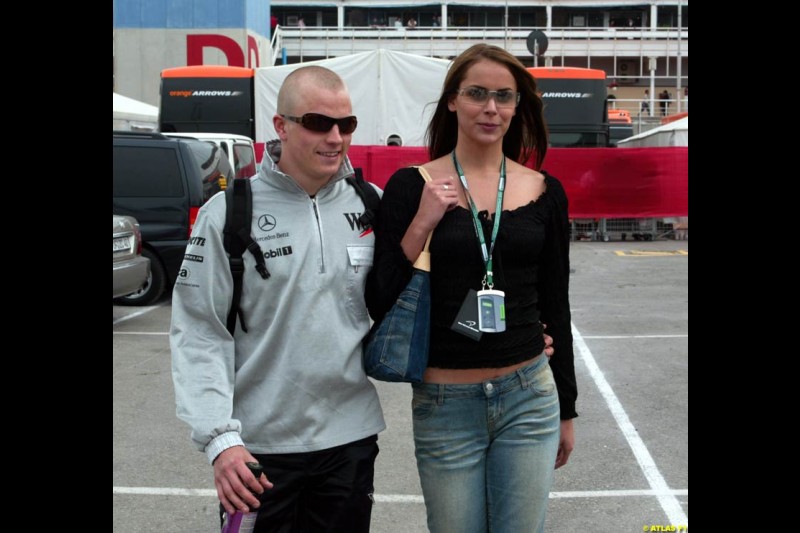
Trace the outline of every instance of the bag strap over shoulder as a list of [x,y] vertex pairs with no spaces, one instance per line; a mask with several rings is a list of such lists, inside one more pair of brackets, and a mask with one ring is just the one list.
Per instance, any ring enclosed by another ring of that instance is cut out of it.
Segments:
[[372,228],[377,219],[377,216],[380,205],[380,197],[373,187],[364,179],[362,169],[358,167],[354,169],[354,175],[345,179],[351,185],[352,185],[364,204],[365,210],[359,219],[359,223],[363,229],[367,229]]
[[[430,272],[430,256],[429,247],[433,231],[428,236],[422,251],[413,266],[414,268],[428,272]],[[418,170],[425,182],[431,182],[432,178],[426,169],[421,166],[414,166]]]
[[[244,332],[248,331],[240,304],[243,288],[244,263],[243,256],[248,249],[252,254],[256,262],[256,270],[265,281],[270,277],[262,250],[251,234],[252,212],[252,193],[250,179],[233,179],[225,192],[226,206],[226,220],[223,232],[223,244],[228,256],[233,283],[233,291],[226,326],[231,335],[234,334],[237,317]],[[352,185],[364,204],[366,210],[359,219],[360,228],[369,229],[374,225],[380,205],[380,197],[372,185],[365,180],[360,168],[356,168],[354,177],[346,179]]]
[[428,172],[424,167],[420,166],[416,166],[412,168],[417,168],[417,169],[425,181],[428,182],[432,181],[432,178]]
[[266,266],[262,251],[251,235],[252,207],[252,194],[249,179],[233,179],[225,192],[226,204],[226,220],[223,232],[223,244],[228,256],[233,282],[233,291],[231,305],[226,323],[228,331],[233,335],[237,317],[239,318],[243,331],[247,332],[243,314],[239,307],[242,291],[244,268],[243,253],[249,249],[256,261],[256,269],[263,279],[268,279],[270,275]]

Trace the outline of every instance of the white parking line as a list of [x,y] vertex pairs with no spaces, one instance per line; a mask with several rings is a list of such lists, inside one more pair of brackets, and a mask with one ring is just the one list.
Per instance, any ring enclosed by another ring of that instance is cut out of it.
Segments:
[[[671,496],[688,496],[688,488],[661,492],[653,490],[619,490],[597,491],[573,491],[551,492],[550,499],[613,497]],[[113,487],[113,494],[172,496],[184,496],[217,497],[217,492],[212,489],[192,489],[145,487]],[[385,494],[374,494],[375,502],[398,503],[424,503],[423,497],[419,495]]]
[[164,336],[169,335],[169,332],[132,332],[120,331],[116,331],[112,333],[115,335],[159,335]]
[[145,307],[141,308],[141,310],[119,318],[113,321],[113,325],[117,324],[136,317],[143,315],[152,311],[161,306],[153,306]]
[[[149,487],[113,487],[113,494],[142,495],[175,496],[190,496],[213,497],[217,496],[216,490],[210,489],[191,489],[171,488]],[[424,503],[423,497],[419,495],[410,495],[390,494],[386,495],[376,494],[374,496],[376,502],[399,503]]]
[[596,491],[575,491],[551,492],[549,496],[551,499],[562,498],[585,498],[608,497],[631,497],[654,496],[666,495],[683,496],[688,496],[688,489],[670,489],[665,493],[652,490],[618,490]]
[[210,489],[190,489],[176,488],[154,487],[113,487],[113,494],[147,495],[182,496],[191,496],[214,497],[218,496],[216,490]]
[[584,339],[629,339],[644,338],[649,339],[672,338],[688,338],[688,334],[667,334],[663,335],[611,335],[583,336]]
[[665,512],[670,523],[675,524],[688,524],[688,519],[676,497],[671,491],[642,440],[610,385],[605,378],[579,331],[573,322],[572,327],[574,343],[587,368],[633,452],[651,488]]

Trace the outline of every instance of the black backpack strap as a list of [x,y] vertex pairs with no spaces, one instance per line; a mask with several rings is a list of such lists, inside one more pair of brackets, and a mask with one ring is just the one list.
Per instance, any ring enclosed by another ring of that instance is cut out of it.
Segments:
[[364,179],[362,169],[359,167],[354,169],[355,175],[347,178],[346,181],[353,186],[365,206],[365,211],[359,219],[359,222],[364,229],[374,228],[380,206],[380,198],[373,186]]
[[233,280],[233,295],[226,325],[229,332],[233,335],[237,316],[239,317],[243,331],[247,332],[243,314],[239,306],[242,292],[244,268],[243,254],[245,250],[250,250],[256,261],[256,268],[263,279],[268,279],[269,275],[260,246],[253,240],[250,233],[252,218],[252,193],[249,179],[234,179],[226,191],[226,220],[223,232],[223,244],[228,255],[230,268]]

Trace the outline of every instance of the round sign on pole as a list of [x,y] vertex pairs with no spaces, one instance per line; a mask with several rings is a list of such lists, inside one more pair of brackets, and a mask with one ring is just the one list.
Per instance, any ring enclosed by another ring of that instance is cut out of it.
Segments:
[[544,32],[540,30],[532,30],[526,41],[527,49],[535,56],[541,56],[546,52],[548,45],[548,39]]

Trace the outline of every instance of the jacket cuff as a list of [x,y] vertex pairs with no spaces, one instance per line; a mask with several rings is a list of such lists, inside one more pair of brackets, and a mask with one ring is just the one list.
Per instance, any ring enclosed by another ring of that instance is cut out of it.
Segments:
[[236,446],[244,446],[243,442],[239,433],[234,431],[230,431],[222,434],[216,437],[206,446],[205,451],[210,464],[213,464],[213,462],[220,453],[229,448]]
[[575,402],[573,401],[571,402],[562,402],[560,405],[560,420],[566,420],[573,419],[579,416],[575,410]]

